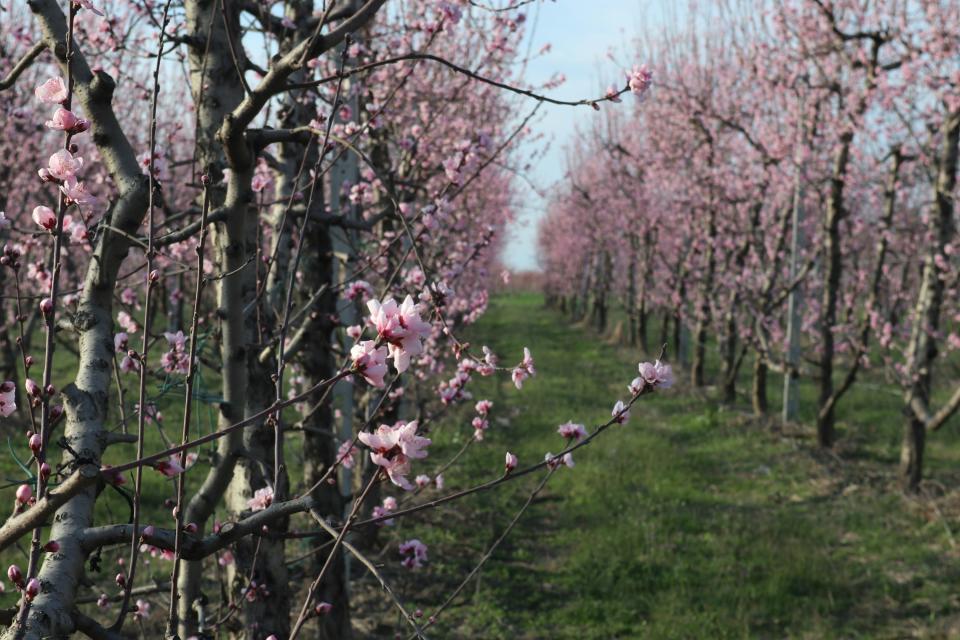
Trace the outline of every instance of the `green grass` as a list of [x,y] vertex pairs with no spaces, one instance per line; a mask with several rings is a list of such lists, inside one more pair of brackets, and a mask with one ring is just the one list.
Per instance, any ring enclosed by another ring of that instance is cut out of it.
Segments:
[[[945,637],[960,630],[960,606],[955,589],[960,573],[950,531],[957,523],[948,501],[911,501],[900,496],[892,482],[900,418],[896,395],[860,387],[841,407],[840,456],[818,453],[807,430],[782,432],[745,414],[748,407],[721,408],[710,395],[689,390],[680,371],[676,388],[638,401],[628,425],[610,430],[576,455],[576,469],[560,469],[514,531],[456,603],[443,614],[432,637],[479,638],[855,638]],[[474,397],[494,400],[492,426],[484,442],[474,444],[445,476],[448,489],[467,487],[499,472],[506,449],[517,453],[523,466],[563,447],[555,427],[568,419],[594,425],[606,420],[614,400],[625,398],[640,355],[571,327],[559,313],[545,309],[539,294],[518,294],[493,299],[488,313],[467,337],[475,345],[488,344],[510,365],[528,345],[536,358],[538,375],[517,392],[506,377],[471,382]],[[389,530],[384,559],[395,564],[395,542],[417,535],[430,546],[432,563],[416,575],[396,573],[406,595],[429,613],[470,569],[528,496],[537,478],[526,478],[495,491],[471,497],[458,506],[438,509]],[[436,431],[430,460],[416,464],[415,474],[449,459],[471,433],[472,403],[456,410]],[[954,437],[938,437],[930,443],[930,473],[945,483],[957,455]],[[805,382],[802,391],[806,412],[815,391]]]

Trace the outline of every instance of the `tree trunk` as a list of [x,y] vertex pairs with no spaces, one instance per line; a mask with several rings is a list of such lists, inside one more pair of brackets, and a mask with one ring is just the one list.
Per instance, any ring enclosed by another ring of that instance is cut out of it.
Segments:
[[732,312],[728,315],[727,328],[727,332],[724,338],[723,350],[723,369],[722,376],[723,380],[722,401],[725,404],[733,404],[736,399],[736,380],[738,371],[737,360],[737,347],[736,322]]
[[843,134],[834,156],[834,163],[825,215],[823,240],[824,276],[819,333],[821,345],[820,372],[820,383],[817,422],[818,445],[828,448],[832,446],[835,438],[835,410],[831,400],[833,395],[833,373],[835,353],[834,332],[842,273],[841,222],[845,216],[844,197],[844,183],[853,135],[852,131]]
[[912,493],[918,490],[922,478],[923,462],[926,434],[926,424],[915,416],[909,416],[904,424],[903,437],[901,446],[900,463],[900,480],[901,486],[904,491]]
[[691,369],[691,382],[694,387],[701,387],[705,385],[705,366],[707,333],[711,320],[711,298],[714,294],[713,290],[716,265],[715,249],[717,230],[715,209],[711,207],[708,215],[705,266],[705,271],[699,293],[699,310],[694,341],[694,357]]
[[767,385],[768,366],[762,356],[759,353],[755,355],[753,373],[752,400],[753,412],[758,416],[765,416],[768,410]]

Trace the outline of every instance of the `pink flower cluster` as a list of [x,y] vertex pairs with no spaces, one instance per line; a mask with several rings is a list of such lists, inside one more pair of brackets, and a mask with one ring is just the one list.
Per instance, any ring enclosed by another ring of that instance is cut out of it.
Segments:
[[367,282],[362,280],[357,280],[350,283],[344,290],[344,297],[349,300],[366,299],[372,298],[374,295],[373,287]]
[[672,368],[658,359],[653,363],[643,362],[638,365],[640,375],[631,382],[628,388],[633,395],[637,395],[645,391],[651,391],[656,388],[663,389],[667,389],[671,387],[674,381]]
[[420,309],[409,294],[399,307],[393,298],[389,298],[382,302],[375,300],[368,301],[367,305],[370,312],[369,323],[376,329],[379,341],[386,344],[398,372],[402,373],[408,369],[411,356],[419,355],[422,351],[422,340],[431,334],[431,325],[420,318]]
[[428,561],[428,547],[418,539],[413,538],[400,544],[399,551],[403,559],[401,562],[403,566],[409,569],[416,569],[421,567],[424,563]]
[[351,469],[355,466],[357,456],[359,453],[359,449],[355,446],[354,442],[349,440],[343,442],[338,449],[337,455],[337,459],[344,468]]
[[185,375],[189,372],[189,355],[186,348],[186,337],[181,330],[176,333],[164,332],[164,336],[171,348],[161,356],[161,364],[167,373],[177,373]]
[[575,441],[587,435],[585,425],[571,422],[566,423],[562,424],[558,427],[558,433],[565,438],[569,440]]
[[374,340],[365,340],[352,346],[350,352],[353,368],[370,384],[376,387],[384,387],[384,376],[387,372],[386,360],[388,353],[387,347],[378,347]]
[[652,83],[652,74],[647,65],[643,64],[638,66],[634,66],[631,72],[628,76],[628,85],[632,93],[639,97],[643,97],[649,89]]
[[408,491],[414,489],[406,477],[410,472],[410,460],[424,458],[428,455],[424,449],[432,443],[430,439],[416,435],[418,426],[417,421],[405,422],[401,421],[392,426],[380,425],[374,433],[363,432],[359,434],[360,441],[371,449],[370,456],[372,461],[384,470],[394,484]]
[[533,359],[530,350],[524,346],[524,356],[522,362],[512,370],[512,379],[517,389],[522,389],[523,382],[528,378],[534,376],[536,372]]
[[274,492],[272,488],[268,486],[256,490],[253,497],[247,502],[248,507],[253,511],[259,511],[268,508],[273,502],[274,496]]
[[545,461],[549,469],[556,469],[563,465],[567,466],[569,468],[573,468],[575,465],[573,458],[572,453],[568,452],[562,456],[557,456],[549,452],[545,456]]
[[[372,518],[381,518],[396,510],[398,505],[396,498],[389,496],[382,501],[382,506],[378,505],[373,507],[371,514]],[[388,518],[375,523],[379,526],[389,526],[395,523],[393,518]]]
[[[47,166],[39,169],[38,173],[42,181],[56,183],[66,198],[67,204],[74,203],[80,205],[93,204],[96,200],[86,189],[85,185],[77,179],[77,174],[85,164],[83,158],[74,155],[72,151],[67,149],[60,149],[49,157]],[[62,106],[68,99],[69,91],[63,79],[59,76],[49,79],[35,88],[35,97],[43,103],[58,105],[52,117],[45,124],[48,128],[65,132],[68,138],[88,130],[90,123]],[[49,207],[39,206],[34,209],[32,217],[37,224],[51,233],[57,229],[57,216]],[[85,237],[85,226],[82,232],[75,228],[71,228],[71,235]],[[62,227],[66,228],[74,226],[65,221]],[[70,147],[75,151],[75,145]]]

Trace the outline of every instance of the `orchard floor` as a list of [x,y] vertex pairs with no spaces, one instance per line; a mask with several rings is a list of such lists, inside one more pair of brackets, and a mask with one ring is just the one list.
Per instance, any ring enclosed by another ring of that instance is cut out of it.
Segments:
[[[871,424],[844,420],[837,454],[818,453],[807,427],[784,431],[749,416],[746,405],[720,409],[710,392],[690,391],[680,371],[675,388],[638,401],[628,425],[611,429],[576,454],[576,468],[559,470],[504,543],[432,629],[429,638],[931,638],[960,637],[960,559],[953,531],[960,531],[960,496],[943,488],[957,486],[955,438],[931,439],[931,475],[923,498],[904,498],[896,489],[893,476],[898,413],[861,410]],[[491,427],[484,441],[472,445],[445,475],[446,491],[470,486],[499,472],[507,449],[529,464],[564,446],[555,428],[568,419],[590,425],[605,421],[616,398],[625,399],[640,353],[608,343],[545,307],[538,294],[512,294],[493,299],[488,313],[466,336],[476,346],[487,344],[511,365],[529,345],[539,373],[518,392],[506,377],[471,383],[474,397],[494,400]],[[405,600],[429,614],[466,575],[514,515],[540,478],[529,477],[449,507],[440,507],[383,530],[378,558]],[[391,637],[402,628],[383,595],[355,563],[355,623],[362,637]],[[453,456],[471,434],[472,403],[454,411],[432,434],[436,441],[429,460],[417,463],[415,473],[432,470]],[[397,569],[397,543],[414,536],[429,545],[430,564],[415,573]],[[849,401],[852,408],[871,405],[869,388],[863,398]],[[414,498],[419,501],[437,495],[434,488]]]

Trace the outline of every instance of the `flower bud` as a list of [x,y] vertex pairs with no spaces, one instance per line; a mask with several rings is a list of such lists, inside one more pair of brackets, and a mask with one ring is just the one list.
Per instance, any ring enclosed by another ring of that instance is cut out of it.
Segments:
[[193,522],[184,525],[184,531],[189,534],[195,534],[198,530],[198,525]]
[[21,504],[27,504],[31,500],[32,496],[32,491],[31,487],[27,484],[21,484],[16,491],[16,499],[17,503]]
[[31,601],[40,593],[41,585],[39,581],[35,578],[31,578],[28,582],[25,589],[25,595],[27,600]]
[[50,314],[53,310],[53,301],[49,298],[43,298],[40,302],[39,307],[41,312],[45,315]]
[[44,480],[48,479],[52,471],[51,467],[47,462],[43,462],[40,467],[40,477]]
[[17,565],[13,564],[8,567],[7,574],[9,580],[16,585],[22,587],[23,581],[23,577],[22,573],[20,569]]
[[116,584],[123,589],[126,585],[126,577],[124,573],[117,573],[115,578]]
[[45,546],[44,544],[43,550],[50,553],[57,553],[60,549],[59,543],[55,540],[50,540]]
[[33,451],[34,455],[38,455],[42,447],[42,437],[38,434],[32,434],[29,438],[28,442],[29,448]]

